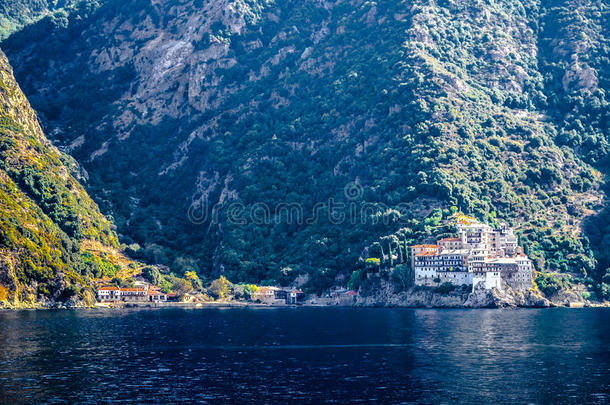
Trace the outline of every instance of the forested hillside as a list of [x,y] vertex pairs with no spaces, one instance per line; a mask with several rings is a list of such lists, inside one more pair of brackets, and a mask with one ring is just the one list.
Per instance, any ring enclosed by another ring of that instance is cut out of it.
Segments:
[[4,39],[24,26],[37,21],[47,15],[53,14],[66,17],[80,1],[81,0],[12,0],[0,2],[0,40]]
[[[84,298],[92,277],[113,276],[104,273],[104,269],[89,260],[92,256],[80,248],[84,241],[112,248],[118,245],[116,236],[111,226],[77,180],[79,174],[75,162],[52,146],[42,133],[35,114],[14,79],[11,68],[5,55],[0,50],[0,301],[33,303],[46,299],[61,301],[71,298]],[[112,266],[108,266],[111,272],[118,271]]]
[[[608,265],[610,215],[605,210],[604,186],[608,170],[608,7],[604,1],[550,0],[444,1],[356,1],[109,0],[82,4],[67,16],[49,16],[11,36],[2,43],[16,71],[16,75],[55,144],[74,157],[88,171],[90,191],[104,212],[113,218],[132,255],[169,266],[179,274],[194,268],[205,276],[226,275],[230,280],[289,282],[299,274],[310,274],[310,288],[319,290],[346,279],[373,251],[368,248],[389,235],[399,234],[410,240],[433,233],[440,220],[457,209],[488,221],[504,220],[517,227],[522,243],[539,271],[569,273],[600,288]],[[318,213],[313,221],[287,221],[282,206],[301,207],[306,219]],[[348,217],[357,211],[358,220],[336,220],[339,213]]]

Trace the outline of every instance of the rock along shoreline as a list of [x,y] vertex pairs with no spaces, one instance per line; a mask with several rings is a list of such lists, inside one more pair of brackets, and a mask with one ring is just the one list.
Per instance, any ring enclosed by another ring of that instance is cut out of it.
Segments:
[[352,302],[328,298],[309,297],[305,302],[297,304],[267,303],[262,303],[239,301],[219,301],[209,302],[121,303],[105,304],[97,303],[89,305],[81,301],[75,301],[63,303],[48,302],[10,304],[4,301],[0,303],[0,311],[39,310],[76,309],[101,309],[105,310],[181,308],[188,309],[221,308],[288,308],[315,307],[319,308],[340,307],[369,308],[417,308],[440,309],[474,309],[493,308],[497,309],[524,308],[550,308],[557,307],[572,308],[595,307],[610,307],[610,303],[586,301],[576,293],[568,291],[561,291],[549,299],[530,292],[487,290],[481,290],[473,292],[459,290],[444,294],[436,292],[431,289],[410,289],[406,291],[395,293],[381,287],[370,293],[359,294]]

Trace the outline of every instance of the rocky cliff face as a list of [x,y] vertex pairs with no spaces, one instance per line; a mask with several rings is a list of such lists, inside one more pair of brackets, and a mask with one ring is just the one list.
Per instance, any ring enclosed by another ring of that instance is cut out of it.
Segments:
[[[429,214],[435,208],[459,207],[464,212],[521,225],[520,234],[539,270],[595,274],[595,260],[581,226],[584,219],[600,210],[603,197],[599,162],[581,154],[590,135],[601,145],[607,145],[607,131],[599,118],[609,111],[603,94],[592,121],[580,133],[580,144],[563,145],[563,134],[572,130],[578,109],[555,115],[552,108],[577,91],[585,101],[607,88],[607,73],[603,69],[606,5],[594,1],[578,25],[587,25],[589,39],[573,38],[572,31],[557,29],[569,8],[579,1],[413,2],[192,0],[184,1],[108,0],[62,18],[49,17],[3,42],[17,70],[17,75],[57,145],[74,156],[88,171],[92,193],[106,212],[113,216],[126,243],[138,242],[141,257],[182,269],[186,263],[206,274],[224,273],[234,280],[291,279],[299,273],[312,273],[312,283],[323,287],[348,274],[369,244]],[[285,221],[278,204],[295,204],[312,221]],[[343,203],[342,215],[358,212],[358,220],[333,221],[328,201]],[[344,192],[354,182],[354,195]],[[561,91],[551,85],[560,81]]]
[[370,285],[365,289],[361,289],[355,304],[361,306],[436,308],[512,308],[516,307],[539,308],[576,305],[588,305],[581,295],[572,291],[562,291],[550,297],[544,297],[542,293],[530,291],[517,291],[507,287],[500,291],[495,289],[491,290],[478,289],[473,292],[470,287],[466,288],[458,287],[449,293],[441,293],[432,288],[410,288],[404,291],[398,291],[393,283],[379,279],[376,283]]
[[82,266],[80,243],[84,240],[96,241],[107,246],[114,246],[118,243],[109,221],[104,217],[78,181],[78,169],[75,162],[57,150],[45,137],[37,121],[37,117],[15,80],[6,56],[0,50],[0,302],[9,302],[13,305],[34,305],[42,301],[50,302],[91,298],[90,293],[81,289],[88,284]]

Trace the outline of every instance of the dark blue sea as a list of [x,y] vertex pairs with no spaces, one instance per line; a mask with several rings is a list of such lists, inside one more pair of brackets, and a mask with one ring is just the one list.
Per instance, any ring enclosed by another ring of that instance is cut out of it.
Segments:
[[422,403],[507,404],[610,403],[610,309],[433,310],[415,309],[335,308],[231,309],[79,310],[0,312],[0,404],[79,403],[315,403]]

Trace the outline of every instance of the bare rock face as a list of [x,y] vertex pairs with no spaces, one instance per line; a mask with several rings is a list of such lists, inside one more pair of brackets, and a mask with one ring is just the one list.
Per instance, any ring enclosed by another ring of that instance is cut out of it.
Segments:
[[368,285],[366,291],[360,290],[355,305],[360,306],[388,306],[434,308],[496,308],[529,307],[543,308],[556,305],[545,298],[528,291],[515,291],[509,288],[500,291],[496,289],[489,290],[478,288],[471,292],[470,287],[458,287],[449,293],[443,294],[437,292],[432,288],[411,288],[406,291],[395,292],[395,284],[379,279]]
[[530,291],[516,291],[508,287],[500,291],[496,289],[489,290],[481,289],[475,289],[469,296],[464,305],[467,307],[493,307],[497,308],[508,307],[546,307],[551,306],[550,302],[545,298],[535,294]]
[[586,304],[586,300],[578,292],[572,291],[561,290],[550,297],[550,301],[552,305],[557,306],[570,306],[574,304],[578,304],[582,305]]
[[467,296],[463,291],[453,292],[445,295],[437,294],[431,289],[422,289],[412,288],[406,291],[396,293],[394,284],[384,280],[378,280],[378,282],[369,287],[369,292],[360,291],[355,304],[359,306],[393,306],[416,307],[424,307],[428,308],[443,307],[454,308],[463,307]]
[[575,63],[565,73],[562,80],[562,84],[564,91],[573,91],[583,89],[591,91],[597,88],[598,80],[595,70],[589,67],[583,67],[576,63]]

